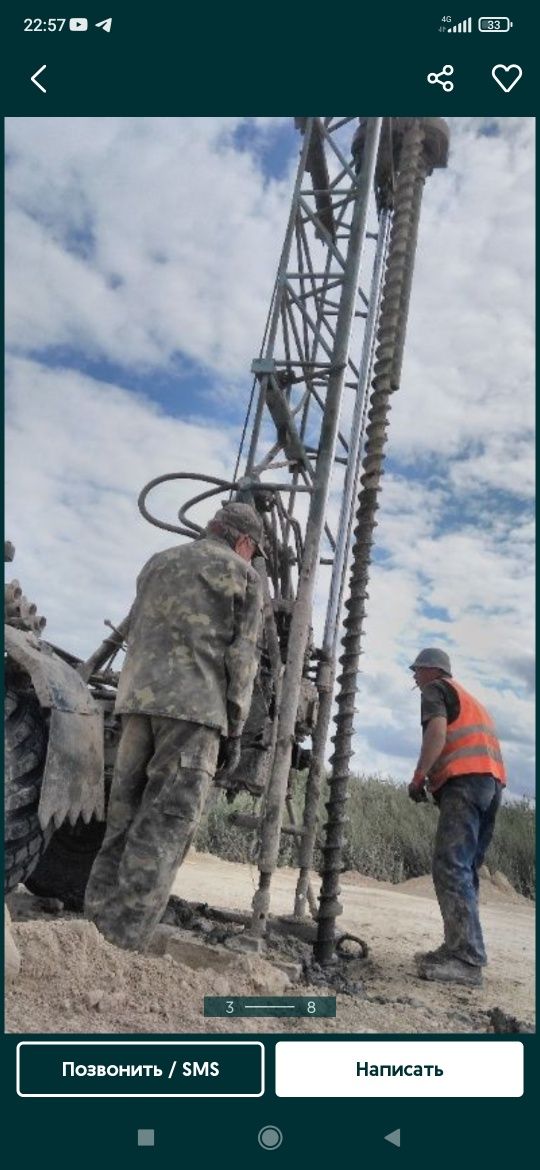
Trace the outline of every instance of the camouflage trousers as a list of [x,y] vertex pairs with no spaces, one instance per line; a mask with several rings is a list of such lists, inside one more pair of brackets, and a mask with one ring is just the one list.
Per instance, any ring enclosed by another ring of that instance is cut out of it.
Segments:
[[483,966],[487,961],[479,914],[478,898],[479,880],[478,873],[492,838],[497,814],[502,796],[502,786],[489,774],[473,774],[450,778],[435,795],[440,812],[436,836],[432,870],[434,884],[444,924],[445,945],[452,955],[472,965]]
[[194,836],[217,763],[220,735],[217,729],[189,722],[146,715],[133,714],[122,716],[122,730],[107,813],[106,834],[90,875],[85,898],[85,913],[110,941],[127,948],[144,949],[165,908],[177,869],[183,860]]

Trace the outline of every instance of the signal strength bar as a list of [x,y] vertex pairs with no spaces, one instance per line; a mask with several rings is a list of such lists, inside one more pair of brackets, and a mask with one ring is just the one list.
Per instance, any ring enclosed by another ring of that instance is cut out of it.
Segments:
[[472,18],[470,17],[467,19],[462,21],[448,29],[449,33],[472,33]]

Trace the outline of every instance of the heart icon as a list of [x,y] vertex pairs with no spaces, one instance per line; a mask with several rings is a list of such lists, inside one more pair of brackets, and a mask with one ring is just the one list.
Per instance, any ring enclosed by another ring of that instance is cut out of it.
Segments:
[[509,93],[521,78],[523,72],[521,67],[515,64],[509,65],[498,64],[492,68],[492,76],[504,92]]

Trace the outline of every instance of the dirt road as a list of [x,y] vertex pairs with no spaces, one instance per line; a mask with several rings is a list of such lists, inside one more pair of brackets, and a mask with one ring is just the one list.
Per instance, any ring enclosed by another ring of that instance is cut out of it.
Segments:
[[[430,949],[441,941],[440,916],[429,878],[420,878],[395,886],[351,874],[342,876],[343,915],[339,927],[367,940],[371,952],[354,995],[339,994],[336,1020],[204,1020],[202,1005],[204,995],[280,993],[290,986],[284,976],[262,958],[238,956],[225,975],[213,966],[194,969],[169,957],[133,956],[105,942],[92,925],[72,916],[45,914],[28,894],[17,894],[11,898],[15,937],[22,956],[22,974],[6,991],[6,1028],[14,1032],[170,1032],[285,1031],[296,1034],[314,1031],[372,1033],[405,1032],[485,1032],[493,1029],[490,1013],[494,1008],[532,1027],[534,1004],[534,906],[509,888],[497,888],[488,878],[481,883],[482,918],[490,961],[482,990],[436,985],[420,980],[415,973],[414,951]],[[228,909],[249,910],[258,870],[204,854],[191,854],[179,873],[173,892],[181,898]],[[296,877],[295,870],[278,869],[273,882],[272,913],[291,914]],[[298,994],[307,995],[311,989],[300,983]]]

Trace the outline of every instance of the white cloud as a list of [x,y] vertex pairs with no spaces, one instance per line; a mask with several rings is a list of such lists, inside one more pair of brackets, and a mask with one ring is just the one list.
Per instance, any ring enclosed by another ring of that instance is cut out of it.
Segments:
[[[136,501],[145,482],[167,471],[181,471],[230,478],[238,438],[235,431],[171,418],[140,396],[70,371],[51,370],[30,360],[12,359],[8,369],[6,452],[9,493],[7,502],[6,533],[16,546],[16,560],[8,571],[19,579],[26,594],[47,618],[47,637],[76,653],[88,655],[101,641],[105,616],[117,624],[126,614],[132,601],[136,576],[145,560],[158,549],[173,545],[179,538],[147,524],[137,510]],[[150,510],[169,523],[177,523],[178,507],[203,487],[189,482],[159,489],[147,500]],[[199,508],[196,519],[204,524],[219,503],[220,495]]]
[[291,186],[285,181],[265,181],[250,152],[235,149],[230,135],[241,119],[105,119],[10,119],[8,129],[7,221],[8,327],[11,344],[24,350],[67,344],[125,366],[167,366],[177,350],[227,375],[247,369],[262,332],[276,264],[276,245],[283,233]]
[[[453,119],[449,170],[434,174],[426,183],[401,392],[394,399],[391,438],[391,452],[412,462],[419,457],[461,457],[464,475],[470,468],[474,484],[483,483],[530,495],[530,471],[527,467],[512,474],[512,464],[530,439],[533,420],[534,158],[534,124],[532,119],[500,119],[500,136],[478,137],[470,119]],[[467,462],[465,447],[474,442],[478,454]]]

